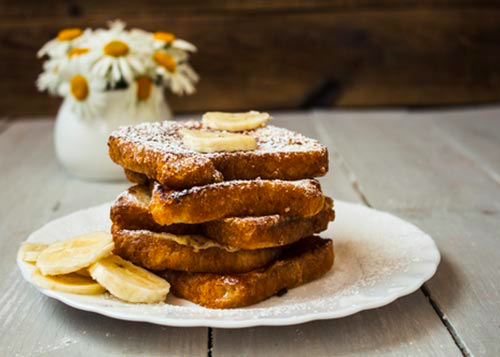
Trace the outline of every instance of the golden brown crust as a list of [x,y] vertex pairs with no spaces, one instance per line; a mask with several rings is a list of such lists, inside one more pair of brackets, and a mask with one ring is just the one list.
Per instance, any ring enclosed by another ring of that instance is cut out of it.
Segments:
[[309,217],[318,214],[324,206],[324,199],[319,182],[312,179],[294,181],[272,180],[262,180],[258,179],[251,181],[229,181],[177,191],[171,190],[162,185],[155,183],[152,194],[149,210],[156,222],[162,225],[168,225],[176,223],[202,223],[227,217],[244,216],[259,216],[276,214],[305,217]]
[[172,269],[193,272],[231,273],[243,273],[259,268],[268,264],[279,256],[282,248],[271,248],[255,250],[241,250],[231,251],[212,243],[207,238],[195,237],[203,243],[207,242],[208,248],[197,248],[188,244],[182,244],[169,238],[167,233],[157,233],[145,230],[126,230],[114,225],[111,230],[115,244],[115,254],[136,264],[152,270],[159,270]]
[[183,223],[166,226],[162,226],[155,222],[149,211],[149,206],[151,199],[151,190],[148,185],[136,185],[131,187],[119,195],[111,207],[110,217],[113,224],[127,230],[149,230],[155,232],[166,232],[176,234],[201,234],[202,232],[200,225],[181,224]]
[[292,245],[284,256],[268,266],[264,268],[242,274],[228,275],[222,275],[206,273],[193,273],[169,270],[162,273],[171,285],[171,290],[176,296],[187,299],[195,303],[206,307],[220,309],[241,307],[251,305],[266,299],[284,290],[293,288],[319,278],[329,271],[333,265],[334,257],[332,241],[315,237],[308,237]]
[[247,249],[258,249],[271,247],[288,245],[300,239],[323,231],[327,229],[329,222],[334,220],[335,214],[332,208],[333,204],[333,200],[325,196],[325,204],[322,210],[316,215],[309,217],[299,217],[278,215],[274,215],[255,217],[232,217],[214,221],[207,222],[202,224],[202,230],[206,236],[219,242],[231,246]]
[[197,224],[175,224],[167,226],[163,226],[156,223],[149,212],[149,205],[151,198],[150,187],[143,185],[136,185],[119,195],[111,209],[111,221],[124,229],[133,230],[145,229],[156,232],[167,232],[177,234],[202,234],[214,240],[227,245],[244,249],[256,249],[287,245],[312,234],[319,233],[327,228],[329,222],[334,220],[333,202],[331,198],[325,197],[325,203],[323,208],[317,215],[306,218],[280,215],[273,215],[254,217],[233,217]]
[[212,162],[205,158],[193,159],[192,155],[178,154],[174,154],[146,148],[138,143],[128,141],[124,138],[111,135],[108,140],[109,154],[111,159],[116,163],[129,170],[146,175],[148,178],[156,180],[164,184],[174,188],[182,188],[222,181],[223,177],[221,173],[216,170]]
[[228,180],[264,178],[269,179],[296,180],[325,175],[328,169],[328,152],[326,147],[311,139],[285,129],[269,126],[245,132],[245,134],[256,137],[259,149],[250,151],[205,153],[199,153],[184,147],[179,131],[184,128],[201,129],[201,122],[175,122],[147,123],[129,127],[122,127],[111,134],[108,141],[109,153],[112,160],[126,169],[144,174],[149,178],[172,188],[180,189]]

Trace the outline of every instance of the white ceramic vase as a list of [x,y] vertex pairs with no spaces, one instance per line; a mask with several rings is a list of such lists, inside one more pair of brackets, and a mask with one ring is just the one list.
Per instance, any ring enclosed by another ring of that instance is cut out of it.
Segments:
[[56,154],[60,162],[68,172],[80,178],[92,180],[124,180],[123,169],[111,161],[108,154],[107,141],[110,133],[120,126],[137,124],[143,122],[163,121],[172,119],[172,115],[169,107],[164,99],[157,113],[142,112],[139,110],[134,113],[126,106],[126,91],[117,90],[105,92],[107,104],[100,118],[80,118],[71,109],[68,101],[64,100],[57,114],[54,137]]

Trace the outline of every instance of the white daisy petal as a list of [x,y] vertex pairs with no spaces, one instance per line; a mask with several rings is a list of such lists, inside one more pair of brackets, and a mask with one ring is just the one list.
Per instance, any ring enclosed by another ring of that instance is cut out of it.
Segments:
[[142,60],[141,62],[138,58],[132,57],[131,56],[128,60],[129,64],[133,67],[135,71],[139,73],[144,72],[145,68],[145,67]]
[[119,81],[121,78],[121,74],[119,68],[118,62],[117,61],[113,61],[111,65],[111,67],[112,73],[111,71],[112,76],[112,80],[115,82]]
[[133,74],[131,69],[124,58],[119,58],[118,64],[119,64],[120,69],[123,76],[127,82],[129,82],[133,80]]
[[176,39],[172,44],[173,47],[188,51],[192,52],[196,52],[197,50],[197,49],[194,45],[187,41],[180,39]]

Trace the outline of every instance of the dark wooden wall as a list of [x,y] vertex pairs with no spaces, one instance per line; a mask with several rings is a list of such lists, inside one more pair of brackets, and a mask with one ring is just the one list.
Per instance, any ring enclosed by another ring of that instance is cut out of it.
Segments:
[[199,50],[191,62],[202,77],[197,95],[191,97],[171,98],[175,111],[182,112],[211,110],[264,109],[293,109],[323,106],[357,107],[451,105],[496,102],[500,100],[500,2],[477,0],[302,0],[184,1],[92,0],[84,1],[2,0],[0,6],[0,116],[54,114],[59,101],[36,91],[34,82],[41,69],[41,62],[35,58],[36,51],[61,28],[72,26],[89,27],[103,27],[108,19],[120,18],[132,26],[146,29],[171,31],[197,45]]

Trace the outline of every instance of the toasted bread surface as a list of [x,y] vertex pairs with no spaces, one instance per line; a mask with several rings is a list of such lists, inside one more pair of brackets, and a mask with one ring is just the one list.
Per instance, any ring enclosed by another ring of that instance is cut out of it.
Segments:
[[206,236],[221,243],[245,249],[260,249],[269,247],[282,246],[290,244],[310,235],[321,232],[327,229],[329,222],[334,220],[335,214],[333,208],[333,200],[325,196],[325,203],[322,209],[318,214],[308,217],[302,217],[282,215],[271,215],[255,217],[233,217],[202,223],[202,230]]
[[297,217],[285,215],[272,215],[253,217],[235,217],[225,218],[200,224],[176,224],[165,226],[157,224],[149,212],[149,206],[151,199],[151,188],[146,185],[136,185],[119,195],[113,204],[111,210],[111,219],[113,223],[124,229],[133,230],[147,229],[156,232],[168,232],[178,234],[202,234],[214,240],[227,245],[244,249],[256,249],[287,245],[307,236],[323,231],[334,218],[333,203],[332,199],[325,197],[325,202],[322,210],[316,215],[309,217]]
[[112,223],[123,229],[130,230],[147,230],[155,232],[164,232],[183,235],[188,234],[201,234],[202,232],[200,225],[190,224],[174,224],[166,226],[162,226],[155,222],[149,211],[149,206],[151,199],[151,189],[150,185],[136,185],[129,188],[118,196],[111,207],[110,216]]
[[270,248],[254,250],[239,250],[216,243],[203,236],[174,236],[168,233],[157,233],[145,230],[125,230],[113,224],[112,231],[113,238],[115,245],[115,254],[136,264],[152,270],[159,270],[172,269],[193,272],[234,273],[248,272],[266,265],[278,257],[283,249],[279,248]]
[[268,126],[244,132],[244,134],[255,137],[258,145],[257,150],[245,151],[205,153],[196,152],[184,146],[180,132],[184,128],[197,130],[203,128],[200,121],[174,122],[166,121],[159,123],[147,123],[120,128],[111,134],[108,141],[109,153],[112,160],[126,169],[144,174],[149,178],[175,189],[180,189],[228,180],[263,178],[270,179],[297,180],[325,175],[328,170],[328,149],[315,140],[283,128]]
[[318,214],[324,206],[324,199],[319,182],[313,179],[293,181],[273,180],[241,180],[224,182],[195,187],[179,191],[172,190],[158,183],[154,184],[149,210],[156,222],[162,225],[168,225],[176,223],[202,223],[227,217],[244,216],[258,216],[276,214],[305,217],[309,217]]
[[171,284],[171,291],[177,296],[206,307],[219,309],[243,307],[254,304],[273,296],[284,290],[293,288],[319,278],[330,270],[334,261],[333,245],[331,240],[314,237],[309,237],[292,244],[281,258],[263,268],[242,274],[227,274],[193,273],[169,270],[161,273]]

